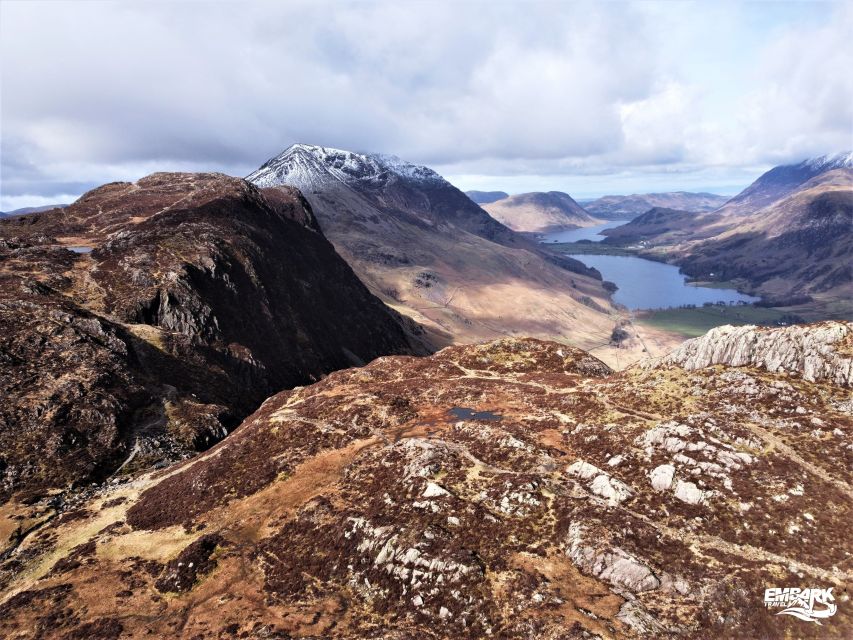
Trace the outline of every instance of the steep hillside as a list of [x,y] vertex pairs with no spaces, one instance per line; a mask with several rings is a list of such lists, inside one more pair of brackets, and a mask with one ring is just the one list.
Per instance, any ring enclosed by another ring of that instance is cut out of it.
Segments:
[[743,191],[729,201],[719,212],[724,215],[747,215],[757,211],[795,192],[810,180],[826,172],[838,169],[853,169],[853,151],[804,160],[798,164],[778,166],[765,173]]
[[[316,207],[322,224],[333,221],[338,225],[348,225],[354,229],[371,222],[368,213],[383,213],[410,223],[448,226],[500,243],[512,245],[519,241],[510,230],[493,219],[461,192],[428,167],[413,165],[396,157],[377,154],[361,154],[335,149],[302,144],[295,144],[248,176],[248,180],[261,187],[288,185],[298,187],[310,199],[312,195],[324,196],[326,200],[334,194],[326,192],[330,186],[344,186],[374,208],[376,212],[346,211],[327,212],[324,207]],[[331,234],[335,231],[335,227],[324,230]],[[350,202],[341,202],[342,206],[355,204]]]
[[299,188],[309,200],[326,235],[372,291],[400,311],[431,328],[433,334],[449,342],[474,342],[506,335],[527,335],[565,340],[588,348],[606,346],[615,321],[610,304],[597,272],[572,259],[545,253],[535,244],[500,223],[429,168],[412,165],[393,157],[363,154],[298,144],[269,161],[247,178],[261,186],[287,184]]
[[508,193],[500,191],[479,191],[473,190],[464,192],[471,200],[477,204],[486,204],[509,197]]
[[718,232],[707,240],[698,240],[690,246],[680,263],[685,273],[700,279],[716,278],[724,280],[741,279],[756,291],[772,299],[787,299],[801,295],[822,294],[849,300],[853,299],[853,169],[837,169],[817,176],[786,197],[729,225],[716,221],[707,228]]
[[635,244],[651,238],[671,238],[675,241],[679,235],[683,237],[693,233],[697,214],[693,212],[656,207],[632,219],[629,223],[601,231],[602,235],[606,236],[605,242],[613,244]]
[[566,193],[553,191],[545,193],[537,192],[517,194],[482,206],[490,215],[501,223],[518,232],[543,233],[599,224],[601,221],[592,217]]
[[207,448],[232,429],[265,398],[278,390],[312,382],[333,370],[361,364],[388,353],[412,353],[418,348],[403,328],[399,317],[368,292],[318,229],[308,204],[295,189],[259,190],[243,180],[216,174],[154,174],[135,183],[111,183],[89,192],[69,207],[0,222],[0,417],[0,502],[21,490],[36,496],[109,476],[121,466],[126,471]]
[[671,192],[667,193],[637,194],[622,196],[605,196],[589,202],[584,202],[583,207],[591,216],[608,220],[630,220],[641,214],[646,212],[653,208],[665,208],[693,212],[702,212],[713,211],[728,201],[727,197],[708,193]]
[[[617,373],[582,351],[546,341],[507,339],[481,345],[451,347],[429,358],[388,357],[268,399],[234,434],[205,454],[168,469],[101,490],[25,538],[1,565],[0,634],[26,633],[43,638],[413,638],[518,638],[544,640],[591,638],[849,638],[853,630],[850,602],[853,441],[849,380],[853,325],[836,323],[797,330],[750,329],[756,334],[700,339],[675,359]],[[815,624],[764,607],[765,588],[833,588],[835,602],[815,603],[815,611],[835,614]],[[49,518],[49,505],[32,504],[32,517]],[[721,357],[696,358],[716,345]]]

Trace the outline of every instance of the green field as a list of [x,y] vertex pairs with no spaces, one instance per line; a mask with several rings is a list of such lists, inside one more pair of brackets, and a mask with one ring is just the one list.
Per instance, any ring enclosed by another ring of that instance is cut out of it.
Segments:
[[733,289],[737,290],[740,283],[732,281],[688,281],[687,284],[700,287],[714,289]]
[[541,245],[542,248],[562,254],[579,255],[602,255],[625,256],[632,256],[636,255],[636,251],[629,250],[622,247],[608,245],[597,242],[575,242],[573,243],[546,243]]
[[716,306],[687,309],[676,308],[650,311],[637,312],[636,323],[690,337],[694,337],[702,335],[712,328],[726,324],[736,325],[753,324],[773,325],[787,313],[774,308],[762,308],[749,305],[741,306]]

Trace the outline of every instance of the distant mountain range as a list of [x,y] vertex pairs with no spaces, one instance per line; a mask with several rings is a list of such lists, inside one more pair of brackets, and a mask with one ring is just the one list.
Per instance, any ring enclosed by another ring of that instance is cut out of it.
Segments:
[[717,209],[728,201],[728,197],[707,193],[679,192],[637,194],[620,196],[616,195],[605,196],[594,200],[585,200],[580,203],[589,214],[594,217],[609,220],[629,220],[654,208],[663,208],[694,212],[705,212]]
[[26,207],[4,212],[0,212],[0,217],[10,217],[18,215],[22,215],[32,213],[36,213],[50,210],[58,208],[64,208],[70,205],[65,204],[54,204],[52,205],[37,206],[31,207]]
[[431,329],[437,341],[471,342],[503,335],[526,335],[569,338],[582,345],[606,344],[613,325],[610,303],[597,272],[584,267],[580,262],[544,252],[538,245],[494,219],[468,197],[429,168],[410,164],[394,157],[297,144],[265,163],[246,178],[260,186],[287,185],[299,188],[311,204],[325,233],[367,286],[389,304]]
[[601,222],[591,216],[568,194],[556,191],[535,192],[512,195],[499,200],[481,205],[492,217],[514,230],[519,232],[542,233],[595,225]]
[[470,191],[465,191],[466,195],[477,204],[485,204],[497,201],[509,197],[508,193],[501,191],[479,191],[474,190]]

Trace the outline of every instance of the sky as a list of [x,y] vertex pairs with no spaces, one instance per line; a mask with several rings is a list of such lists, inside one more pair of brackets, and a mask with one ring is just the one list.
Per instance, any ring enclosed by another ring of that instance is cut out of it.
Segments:
[[242,177],[294,142],[392,154],[432,167],[460,188],[508,191],[562,190],[578,198],[655,191],[686,190],[734,194],[771,166],[853,148],[853,2],[680,2],[459,2],[301,2],[147,2],[0,0],[0,210],[71,201],[93,186],[116,180],[134,180],[154,171],[218,171]]

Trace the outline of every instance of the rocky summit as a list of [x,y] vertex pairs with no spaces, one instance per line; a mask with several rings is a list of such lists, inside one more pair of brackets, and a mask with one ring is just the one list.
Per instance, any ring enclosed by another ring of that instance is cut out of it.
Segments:
[[[157,463],[172,461],[212,445],[237,425],[267,397],[282,389],[313,382],[332,370],[362,364],[385,354],[421,352],[412,322],[404,328],[401,318],[369,293],[320,232],[309,205],[294,188],[259,189],[243,180],[218,174],[157,173],[133,183],[112,183],[91,191],[69,207],[7,219],[0,223],[0,405],[0,504],[15,496],[4,508],[54,495],[62,490]],[[35,522],[18,520],[2,531],[3,544],[13,544]],[[42,515],[55,514],[56,503]]]
[[[271,397],[228,438],[190,461],[110,485],[25,537],[1,566],[0,635],[9,638],[526,638],[848,638],[852,635],[850,529],[852,518],[853,421],[849,379],[853,325],[829,323],[808,328],[730,332],[688,342],[677,356],[616,373],[588,353],[552,342],[509,338],[474,346],[453,346],[427,358],[386,357]],[[838,611],[819,626],[763,606],[766,588],[831,588]]]

